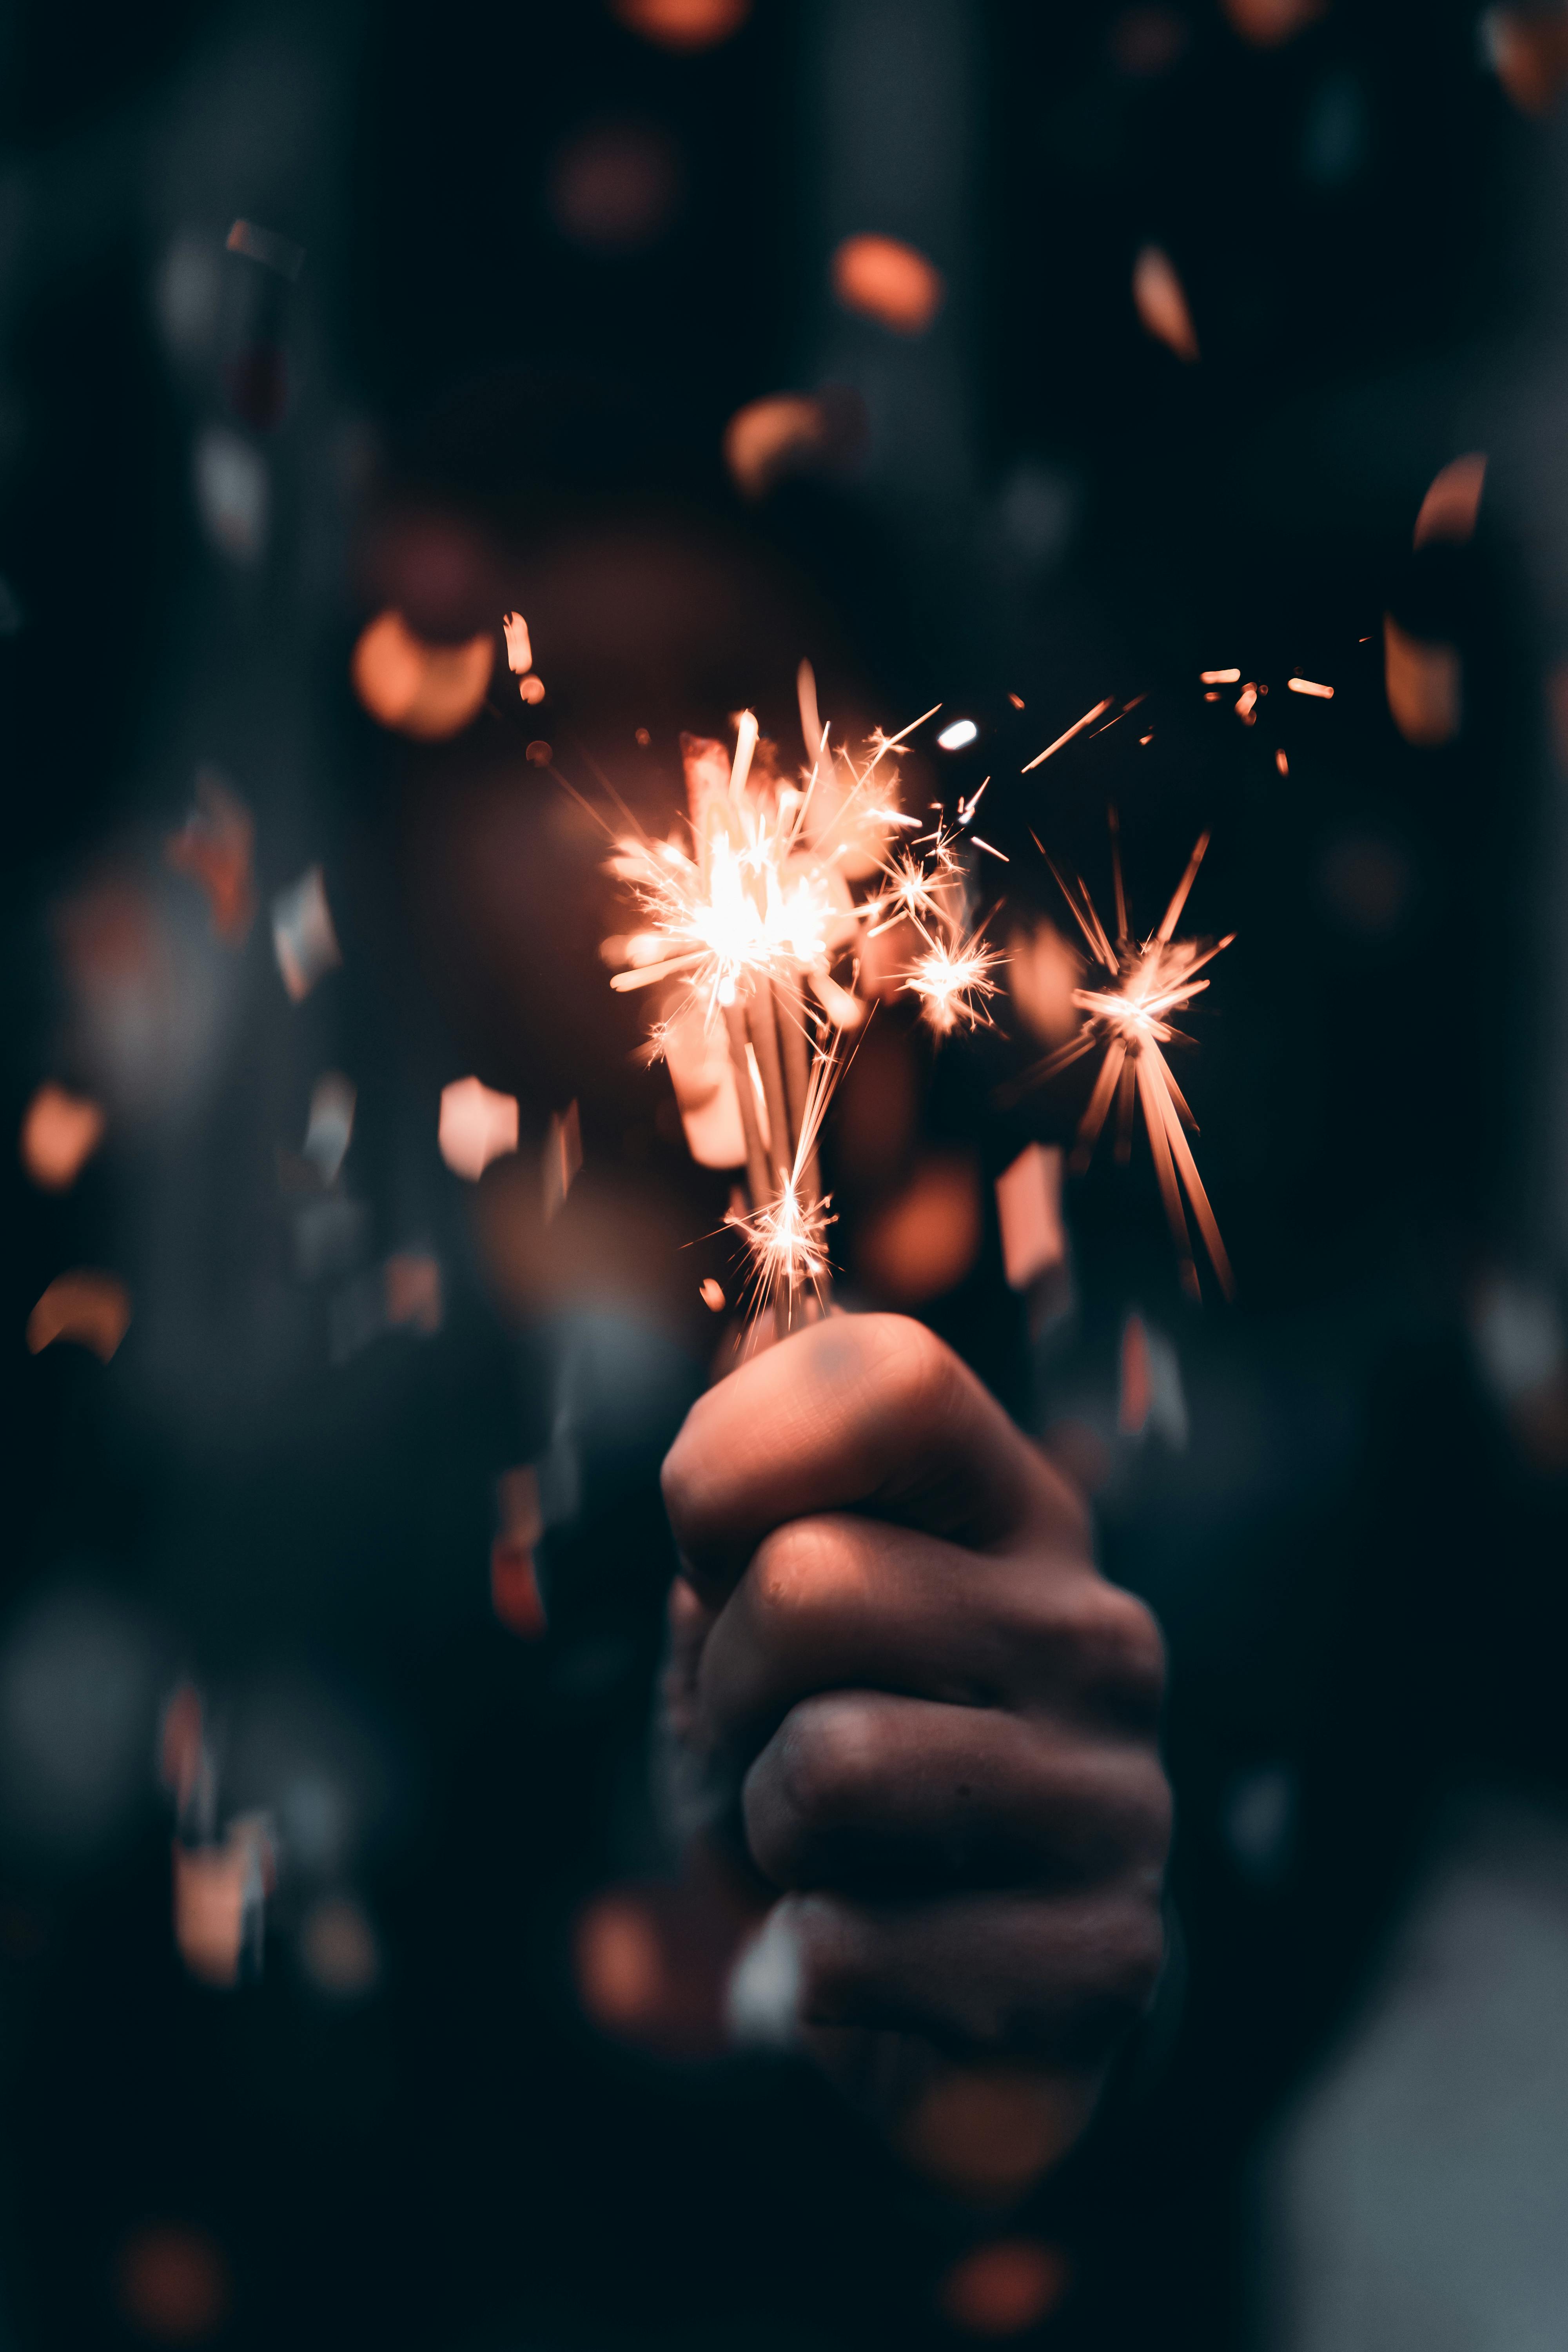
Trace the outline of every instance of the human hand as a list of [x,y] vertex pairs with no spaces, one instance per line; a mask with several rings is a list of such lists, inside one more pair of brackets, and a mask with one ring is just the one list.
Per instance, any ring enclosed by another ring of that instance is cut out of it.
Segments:
[[1163,1956],[1161,1893],[1172,1806],[1156,1745],[1163,1649],[1151,1613],[1094,1568],[1086,1507],[954,1355],[920,1325],[894,1316],[835,1317],[757,1356],[696,1404],[664,1464],[664,1496],[686,1572],[674,1590],[666,1728],[688,1770],[717,1794],[761,1879],[780,1895],[766,1934],[789,1953],[782,1981],[807,2040],[845,2027],[910,2037],[963,2064],[1020,2059],[1093,2083],[1152,1997]]

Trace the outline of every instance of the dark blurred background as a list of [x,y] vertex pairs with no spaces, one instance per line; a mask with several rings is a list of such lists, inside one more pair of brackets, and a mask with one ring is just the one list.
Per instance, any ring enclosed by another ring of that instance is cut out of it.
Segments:
[[[1074,7],[970,0],[579,0],[572,6],[0,8],[0,726],[5,782],[6,1550],[0,1602],[0,2346],[769,2347],[996,2338],[1325,2352],[1540,2346],[1568,2329],[1568,1823],[1564,1821],[1568,887],[1568,14],[1439,0],[1227,0]],[[614,794],[661,828],[681,803],[678,738],[750,703],[793,762],[800,657],[842,730],[968,715],[973,742],[907,761],[910,804],[990,786],[992,935],[1014,953],[995,1028],[935,1051],[895,1004],[878,1010],[828,1145],[842,1299],[926,1317],[1095,1491],[1106,1568],[1151,1599],[1170,1638],[1179,1953],[1152,2030],[1067,2163],[1027,2084],[994,2074],[887,2144],[788,2058],[725,2047],[726,1890],[680,1878],[647,1796],[647,1720],[669,1563],[656,1466],[721,1345],[700,1284],[733,1285],[723,1176],[691,1166],[668,1074],[638,1057],[639,1007],[611,996],[598,943],[623,927],[595,812]],[[1181,1067],[1239,1295],[1184,1297],[1146,1154],[1069,1181],[1061,1246],[1009,1286],[994,1182],[1034,1142],[1058,1174],[1088,1079],[1005,1099],[1061,1016],[1065,915],[1037,841],[1107,898],[1114,803],[1136,924],[1150,929],[1205,826],[1194,928],[1233,932]],[[1025,777],[1024,763],[1105,695],[1138,707]],[[524,612],[543,698],[521,698],[499,625]]]

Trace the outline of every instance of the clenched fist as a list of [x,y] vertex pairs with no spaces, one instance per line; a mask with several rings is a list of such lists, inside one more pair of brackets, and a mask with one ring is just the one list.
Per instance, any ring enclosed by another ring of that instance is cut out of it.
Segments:
[[767,1934],[790,1958],[780,1977],[806,2038],[843,2047],[865,2037],[810,2029],[877,2029],[965,2064],[1018,2059],[1092,2083],[1152,1997],[1163,1954],[1161,1895],[1172,1809],[1155,1739],[1163,1679],[1162,1641],[1148,1610],[1096,1571],[1084,1505],[952,1352],[913,1321],[839,1316],[790,1338],[721,1381],[693,1408],[663,1467],[664,1496],[686,1572],[676,1587],[665,1727],[683,1782],[742,1839],[754,1871],[781,1896]]

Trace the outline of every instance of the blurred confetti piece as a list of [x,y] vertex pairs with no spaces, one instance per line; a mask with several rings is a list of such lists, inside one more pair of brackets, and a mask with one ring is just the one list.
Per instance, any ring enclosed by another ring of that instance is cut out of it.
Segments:
[[1071,2275],[1066,2255],[1057,2247],[1031,2240],[1015,2239],[996,2242],[975,2248],[947,2273],[940,2290],[940,2303],[948,2319],[965,2333],[992,2337],[1016,2336],[1037,2326],[1061,2302]]
[[725,467],[738,490],[749,499],[761,498],[787,474],[797,471],[821,450],[826,441],[826,425],[819,402],[805,394],[780,394],[754,399],[734,414],[725,427],[722,448]]
[[700,1295],[704,1305],[713,1313],[722,1312],[727,1303],[724,1291],[715,1278],[710,1276],[704,1278],[700,1286]]
[[917,2098],[898,2130],[899,2150],[921,2171],[959,2193],[982,2200],[1013,2199],[1059,2158],[1081,2133],[1094,2105],[1093,2092],[1079,2079],[1065,2074],[1043,2074],[1017,2066],[944,2068]]
[[443,1318],[443,1286],[439,1261],[426,1252],[409,1251],[392,1254],[385,1261],[382,1272],[386,1325],[390,1328],[411,1328],[428,1338],[440,1329]]
[[[742,498],[762,499],[784,477],[844,472],[864,451],[868,435],[868,414],[862,397],[846,386],[835,384],[810,394],[782,393],[761,396],[734,412],[724,430],[722,451],[726,469]],[[820,730],[805,738],[815,748]]]
[[113,1357],[132,1320],[131,1297],[124,1284],[110,1273],[83,1268],[62,1274],[49,1284],[29,1315],[26,1335],[28,1350],[36,1355],[58,1340],[70,1340],[91,1349],[106,1363]]
[[718,1027],[710,1028],[701,1003],[694,999],[687,1001],[659,1033],[663,1056],[669,1072],[689,1150],[698,1165],[720,1170],[739,1168],[745,1163],[746,1149],[733,1067],[725,1036]]
[[1438,472],[1426,493],[1415,524],[1413,543],[1415,550],[1439,541],[1463,545],[1472,537],[1476,527],[1487,466],[1485,454],[1471,453],[1451,461]]
[[579,1993],[584,2010],[596,2022],[612,2030],[624,2030],[642,2022],[659,2009],[666,1990],[664,1954],[657,1926],[647,1908],[634,1897],[618,1894],[602,1895],[586,1909],[577,1925],[574,1956]]
[[260,453],[226,427],[211,426],[200,435],[194,452],[195,489],[198,512],[207,536],[219,551],[237,562],[247,565],[259,561],[267,543],[270,508],[270,481],[266,463]]
[[302,1157],[312,1163],[323,1186],[331,1186],[339,1173],[352,1137],[357,1093],[352,1082],[340,1073],[328,1072],[319,1078],[312,1091]]
[[1083,979],[1083,961],[1049,920],[1040,919],[1030,931],[1014,934],[1008,952],[1008,985],[1014,1005],[1025,1027],[1039,1041],[1049,1045],[1060,1045],[1079,1026],[1081,1016],[1073,996]]
[[239,217],[234,221],[225,240],[226,249],[254,260],[291,282],[297,281],[305,258],[304,248],[287,237]]
[[1163,342],[1184,362],[1195,362],[1200,357],[1198,341],[1183,284],[1170,258],[1159,246],[1146,245],[1136,257],[1132,278],[1132,297],[1137,315],[1146,332]]
[[380,725],[419,741],[439,740],[457,733],[471,722],[485,700],[494,660],[493,639],[488,630],[458,645],[429,644],[416,635],[399,612],[388,609],[371,622],[361,635],[351,659],[351,680],[362,705]]
[[931,1154],[919,1163],[906,1185],[865,1222],[858,1237],[856,1261],[862,1277],[886,1298],[905,1305],[918,1304],[953,1288],[968,1272],[979,1252],[983,1231],[979,1172],[968,1154]]
[[1568,16],[1560,8],[1492,7],[1481,16],[1478,28],[1482,60],[1495,74],[1510,100],[1522,113],[1538,119],[1552,113],[1568,86]]
[[930,330],[945,299],[945,282],[934,265],[913,247],[884,235],[862,234],[848,237],[837,247],[829,266],[833,295],[843,309],[872,319],[896,333],[915,337]]
[[520,613],[510,612],[503,617],[503,627],[509,668],[520,680],[519,692],[523,703],[533,707],[543,700],[546,690],[542,679],[531,674],[532,650],[527,622]]
[[298,1948],[301,1970],[318,1991],[336,2000],[360,1999],[373,1990],[381,1974],[381,1951],[374,1927],[362,1905],[349,1895],[334,1895],[321,1897],[310,1908],[300,1925]]
[[516,1151],[520,1143],[519,1108],[516,1097],[488,1087],[474,1076],[450,1083],[442,1089],[438,1129],[439,1150],[447,1167],[468,1181],[477,1181],[492,1160]]
[[1462,675],[1459,653],[1452,645],[1426,643],[1404,632],[1389,614],[1384,616],[1385,687],[1389,710],[1404,740],[1419,748],[1437,748],[1452,740],[1459,731],[1462,711]]
[[213,935],[230,946],[241,945],[248,934],[255,911],[252,865],[255,828],[250,811],[216,770],[205,767],[197,772],[195,807],[181,831],[167,837],[163,852],[168,867],[196,881],[207,897]]
[[545,1530],[537,1466],[526,1464],[506,1471],[498,1482],[499,1529],[492,1542],[490,1559],[491,1604],[498,1621],[521,1638],[536,1640],[547,1631],[534,1555]]
[[578,1106],[574,1099],[563,1113],[551,1116],[542,1159],[542,1213],[547,1225],[563,1205],[584,1161]]
[[214,1987],[229,1987],[259,1972],[266,1897],[275,1881],[275,1858],[269,1829],[259,1815],[236,1820],[222,1844],[188,1847],[176,1843],[174,1848],[174,1927],[175,1945],[190,1974]]
[[532,653],[530,633],[526,620],[521,613],[513,611],[503,616],[503,631],[509,668],[515,675],[522,675],[532,667]]
[[280,973],[290,999],[300,1003],[327,972],[341,966],[342,959],[326,896],[321,866],[313,865],[295,882],[278,894],[272,901],[271,915],[274,949]]
[[1139,1439],[1151,1433],[1161,1437],[1173,1453],[1185,1451],[1189,1434],[1188,1413],[1175,1346],[1163,1335],[1151,1329],[1135,1311],[1124,1322],[1120,1354],[1118,1427],[1121,1435]]
[[1253,46],[1264,48],[1280,47],[1326,14],[1329,0],[1222,0],[1223,13],[1235,33]]
[[595,122],[570,138],[556,154],[549,177],[548,205],[556,227],[564,238],[595,253],[626,255],[647,249],[668,230],[680,205],[686,175],[682,153],[666,130],[650,121],[624,120]]
[[1149,1419],[1151,1381],[1147,1329],[1141,1316],[1133,1313],[1124,1322],[1120,1349],[1118,1428],[1122,1435],[1137,1437],[1143,1433]]
[[1153,79],[1170,69],[1184,52],[1191,37],[1191,28],[1183,16],[1173,10],[1158,5],[1130,7],[1115,20],[1110,32],[1110,52],[1121,70],[1139,79]]
[[182,2224],[151,2223],[137,2229],[121,2246],[115,2267],[115,2295],[121,2315],[140,2336],[156,2344],[195,2345],[216,2336],[226,2322],[233,2295],[229,2266],[219,2245],[204,2231]]
[[624,26],[652,43],[673,50],[695,53],[721,44],[738,31],[751,15],[751,0],[612,0],[612,13]]
[[199,1691],[188,1681],[179,1683],[165,1705],[161,1723],[159,1745],[159,1774],[163,1786],[174,1800],[176,1819],[183,1830],[193,1830],[205,1840],[211,1840],[216,1796],[216,1768],[205,1738],[204,1705]]
[[25,1171],[32,1181],[44,1191],[61,1192],[68,1190],[102,1139],[106,1122],[102,1108],[89,1097],[75,1095],[50,1080],[38,1087],[25,1111],[19,1137],[19,1155]]
[[995,1192],[1006,1282],[1013,1290],[1025,1293],[1040,1276],[1063,1263],[1066,1253],[1066,1236],[1062,1214],[1063,1151],[1058,1147],[1046,1147],[1037,1142],[1029,1144],[996,1180]]

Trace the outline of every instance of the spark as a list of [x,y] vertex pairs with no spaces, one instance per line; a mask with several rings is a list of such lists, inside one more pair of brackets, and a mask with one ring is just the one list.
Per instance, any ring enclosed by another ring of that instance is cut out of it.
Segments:
[[936,740],[940,748],[951,752],[966,747],[977,740],[979,730],[975,722],[969,719],[961,719],[952,722],[938,734]]
[[922,924],[917,924],[927,942],[926,950],[903,976],[903,986],[921,1000],[923,1016],[938,1036],[945,1036],[960,1026],[974,1027],[990,1022],[985,1002],[997,992],[997,983],[989,976],[1002,960],[999,952],[984,945],[981,933],[946,937],[932,933]]
[[826,1314],[832,1269],[826,1239],[834,1219],[830,1195],[821,1192],[817,1174],[817,1145],[823,1120],[845,1065],[837,1037],[813,1062],[793,1160],[775,1194],[745,1213],[732,1208],[725,1222],[742,1238],[750,1262],[749,1307],[755,1318],[772,1309],[782,1330],[791,1328],[799,1315]]
[[1022,1085],[1040,1083],[1102,1046],[1103,1057],[1079,1129],[1070,1165],[1079,1173],[1087,1168],[1114,1099],[1119,1112],[1118,1159],[1130,1155],[1134,1102],[1142,1109],[1163,1201],[1178,1252],[1183,1286],[1196,1297],[1199,1282],[1182,1200],[1183,1191],[1225,1296],[1234,1295],[1233,1271],[1184,1130],[1197,1125],[1165,1057],[1165,1046],[1194,1042],[1171,1021],[1210,985],[1200,974],[1234,938],[1175,940],[1174,930],[1208,846],[1209,834],[1201,835],[1157,929],[1141,942],[1130,933],[1114,813],[1111,821],[1116,936],[1110,938],[1083,881],[1051,867],[1092,957],[1105,977],[1099,984],[1073,990],[1073,1002],[1087,1017],[1079,1033],[1030,1072]]
[[1020,772],[1027,773],[1053,756],[1103,715],[1111,706],[1113,697],[1106,696],[1024,767]]
[[1240,682],[1242,673],[1237,666],[1202,671],[1200,675],[1200,682],[1205,686],[1218,686]]
[[1333,698],[1334,692],[1332,686],[1314,681],[1294,674],[1287,679],[1289,690],[1308,697],[1326,699]]

